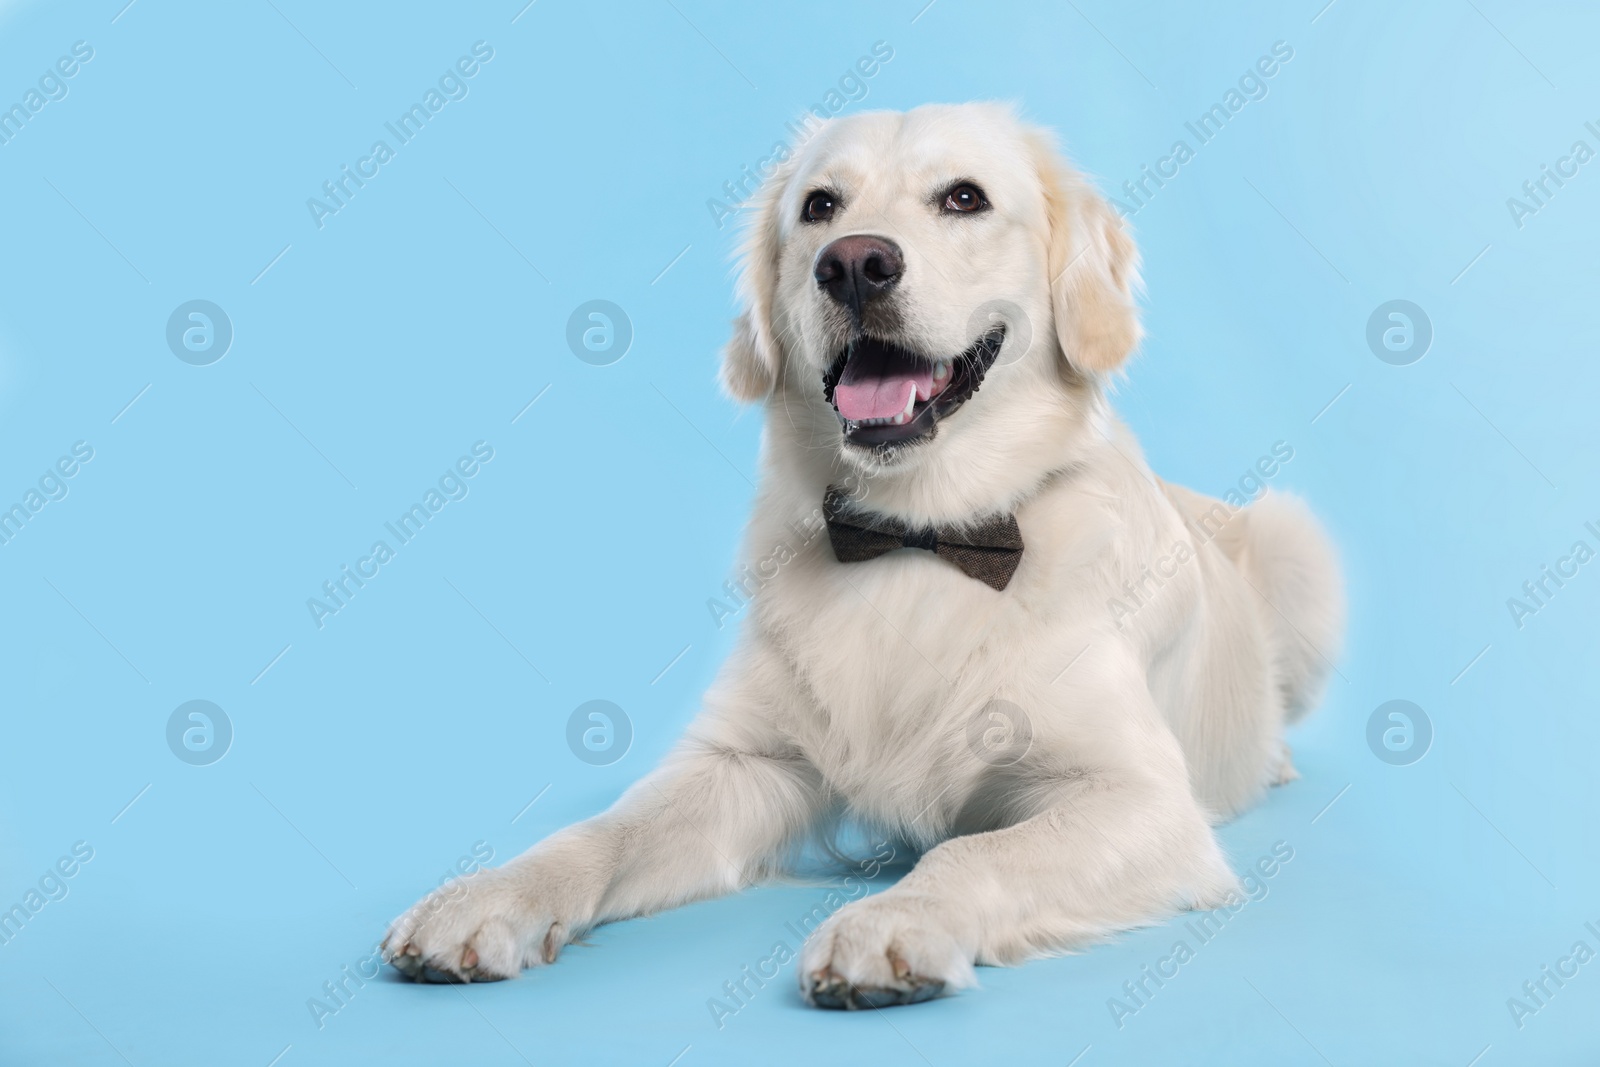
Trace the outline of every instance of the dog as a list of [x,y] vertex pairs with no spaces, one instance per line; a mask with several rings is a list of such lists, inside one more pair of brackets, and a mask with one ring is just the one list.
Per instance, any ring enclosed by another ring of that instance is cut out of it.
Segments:
[[1157,479],[1106,397],[1140,338],[1138,254],[1118,214],[1061,158],[1050,137],[1004,106],[976,103],[834,118],[787,154],[752,199],[737,285],[741,305],[720,375],[733,398],[765,405],[761,482],[744,549],[762,575],[738,644],[676,750],[607,811],[556,833],[510,862],[440,889],[393,923],[382,945],[386,960],[415,980],[486,981],[554,962],[563,947],[596,925],[726,893],[780,873],[792,850],[846,818],[912,844],[920,859],[893,887],[844,905],[811,934],[799,955],[801,996],[816,1007],[854,1008],[915,1002],[975,985],[974,965],[1005,965],[1075,949],[1184,909],[1221,906],[1238,887],[1212,829],[1295,775],[1283,731],[1318,701],[1343,629],[1343,591],[1332,548],[1303,503],[1271,492],[1239,508]]

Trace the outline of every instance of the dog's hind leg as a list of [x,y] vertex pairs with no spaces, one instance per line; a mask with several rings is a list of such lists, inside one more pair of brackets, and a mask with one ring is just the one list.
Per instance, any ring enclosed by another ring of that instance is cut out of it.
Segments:
[[1269,492],[1242,513],[1244,548],[1240,564],[1257,591],[1261,618],[1269,636],[1275,677],[1283,699],[1287,722],[1296,722],[1318,703],[1341,644],[1345,608],[1339,569],[1332,546],[1309,508],[1297,497]]

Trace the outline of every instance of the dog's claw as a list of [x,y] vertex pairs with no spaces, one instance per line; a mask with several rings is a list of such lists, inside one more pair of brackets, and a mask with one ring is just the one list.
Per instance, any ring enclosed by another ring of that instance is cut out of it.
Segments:
[[424,957],[420,948],[412,942],[407,942],[392,951],[386,941],[381,948],[387,962],[406,978],[417,983],[460,984],[497,980],[498,976],[479,972],[480,956],[474,947],[468,946],[463,949],[458,960],[452,964]]
[[417,980],[421,967],[417,952],[408,944],[398,952],[391,954],[388,961],[398,971],[407,978]]
[[845,1009],[851,1007],[846,992],[846,982],[829,969],[812,973],[806,992],[807,998],[815,1006],[836,1009]]

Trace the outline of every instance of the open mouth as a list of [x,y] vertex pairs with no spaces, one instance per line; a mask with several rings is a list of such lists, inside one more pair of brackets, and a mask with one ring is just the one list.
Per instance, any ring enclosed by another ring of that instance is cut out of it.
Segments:
[[867,448],[902,444],[933,435],[938,421],[957,409],[977,391],[985,374],[998,356],[1005,334],[1003,325],[989,332],[964,351],[952,357],[933,359],[871,336],[855,339],[842,351],[823,376],[824,394],[840,417],[846,442]]

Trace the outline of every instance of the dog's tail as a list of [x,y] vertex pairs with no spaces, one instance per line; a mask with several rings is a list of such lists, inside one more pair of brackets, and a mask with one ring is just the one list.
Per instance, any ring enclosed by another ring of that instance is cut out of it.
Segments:
[[1319,702],[1342,641],[1345,611],[1342,580],[1336,554],[1316,518],[1298,497],[1270,492],[1239,514],[1243,528],[1237,563],[1254,588],[1253,593],[1268,636],[1276,679],[1282,693],[1288,723],[1297,721]]

